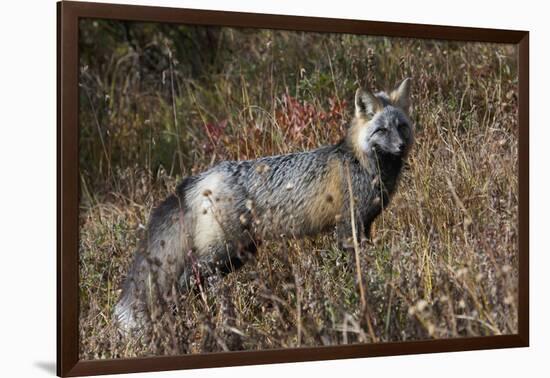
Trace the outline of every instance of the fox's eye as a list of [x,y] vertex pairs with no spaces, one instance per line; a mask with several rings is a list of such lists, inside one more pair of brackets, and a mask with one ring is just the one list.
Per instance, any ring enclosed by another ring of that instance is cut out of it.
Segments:
[[409,134],[409,132],[408,125],[404,123],[400,123],[398,126],[398,130],[403,136],[407,137]]
[[381,133],[385,133],[386,131],[386,129],[384,128],[380,128],[376,130],[372,133],[374,134]]

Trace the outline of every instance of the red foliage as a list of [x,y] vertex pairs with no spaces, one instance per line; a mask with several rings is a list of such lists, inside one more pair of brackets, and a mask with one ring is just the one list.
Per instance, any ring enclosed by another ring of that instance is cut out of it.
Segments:
[[208,123],[204,124],[205,131],[208,137],[208,141],[203,144],[203,148],[208,152],[212,152],[218,145],[218,141],[222,136],[226,127],[228,122],[227,119],[225,119],[217,123]]
[[278,107],[275,112],[275,118],[279,127],[285,130],[293,140],[299,139],[303,138],[304,134],[308,127],[313,127],[321,121],[324,128],[340,127],[345,116],[347,103],[335,97],[329,98],[329,110],[319,109],[313,104],[305,100],[300,101],[287,93],[282,96]]

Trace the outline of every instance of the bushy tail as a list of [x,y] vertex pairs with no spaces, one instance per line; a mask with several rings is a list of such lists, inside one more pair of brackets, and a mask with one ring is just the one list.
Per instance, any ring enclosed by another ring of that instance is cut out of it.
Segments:
[[137,251],[134,260],[123,285],[119,299],[115,306],[113,316],[120,330],[126,333],[140,328],[140,325],[144,327],[145,311],[145,303],[144,296],[139,294],[136,282],[136,272],[144,261],[142,251]]
[[128,272],[119,300],[114,309],[114,317],[121,330],[134,330],[147,327],[149,318],[148,314],[152,309],[153,305],[163,304],[172,291],[173,286],[179,291],[178,280],[184,269],[186,251],[191,251],[190,231],[185,229],[189,224],[189,210],[186,205],[185,197],[187,191],[195,181],[195,177],[187,177],[178,187],[175,193],[168,197],[158,206],[154,209],[150,217],[146,234],[134,256],[133,262]]

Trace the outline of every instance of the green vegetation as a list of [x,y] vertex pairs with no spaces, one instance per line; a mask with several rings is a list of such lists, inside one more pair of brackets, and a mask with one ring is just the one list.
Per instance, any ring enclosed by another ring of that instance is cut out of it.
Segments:
[[[504,334],[517,332],[517,257],[518,225],[517,124],[517,82],[516,51],[514,46],[279,31],[211,28],[82,20],[81,24],[80,87],[80,173],[81,177],[80,256],[80,328],[81,358],[90,359],[345,344]],[[339,250],[333,234],[309,240],[287,239],[263,244],[254,260],[238,272],[210,283],[204,291],[181,296],[175,314],[156,314],[159,320],[152,334],[142,340],[124,340],[114,326],[112,311],[119,289],[151,209],[173,190],[180,179],[224,160],[246,159],[307,149],[339,141],[353,113],[353,96],[358,86],[383,90],[409,75],[413,80],[413,119],[416,126],[415,143],[395,198],[376,222],[372,243],[363,243],[359,260],[367,308],[362,312],[355,256]]]

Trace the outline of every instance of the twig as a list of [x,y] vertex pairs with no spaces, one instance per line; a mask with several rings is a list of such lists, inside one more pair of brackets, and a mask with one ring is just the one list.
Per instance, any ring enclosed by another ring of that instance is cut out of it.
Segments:
[[366,299],[362,276],[359,252],[359,246],[355,221],[355,207],[351,179],[348,162],[346,160],[345,164],[350,202],[350,209],[353,244],[355,255],[356,269],[359,288],[360,293],[361,309],[366,318],[369,333],[373,341],[377,343],[377,340],[370,319],[370,313]]
[[181,172],[184,168],[184,167],[180,142],[180,136],[179,127],[177,119],[177,114],[175,100],[174,76],[173,71],[173,67],[172,54],[169,49],[169,61],[170,75],[171,91],[172,109],[174,126],[176,134],[176,144],[179,164]]
[[91,108],[94,119],[100,140],[103,151],[106,161],[108,173],[109,177],[111,174],[111,160],[108,153],[106,146],[105,140],[104,140],[101,128],[95,107],[92,100],[88,90],[85,85],[80,85],[81,88],[83,88]]
[[475,318],[471,316],[461,315],[456,315],[456,318],[461,319],[478,322],[479,323],[491,331],[496,335],[500,335],[502,334],[499,329],[486,322],[481,319]]

